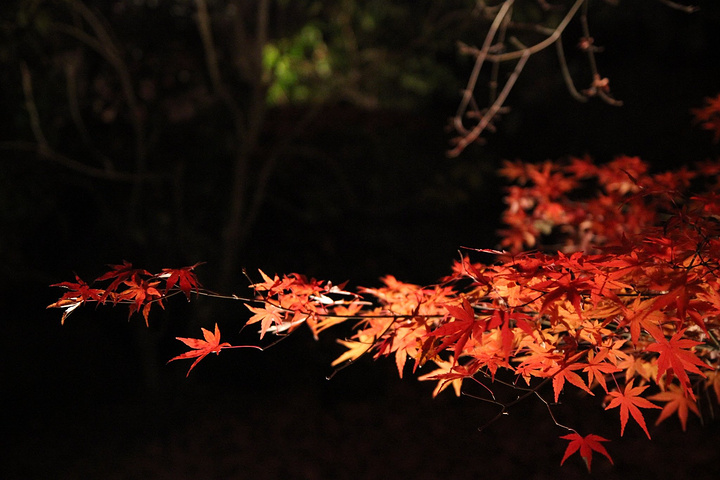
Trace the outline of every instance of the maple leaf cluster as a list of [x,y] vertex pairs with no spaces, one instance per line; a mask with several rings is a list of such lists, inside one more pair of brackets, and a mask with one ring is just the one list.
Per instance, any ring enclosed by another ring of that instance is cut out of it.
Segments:
[[[514,183],[507,190],[501,250],[466,249],[452,267],[452,273],[430,286],[419,286],[386,275],[378,288],[358,288],[356,292],[297,274],[269,276],[260,270],[261,281],[250,285],[253,295],[243,301],[252,314],[246,324],[259,324],[259,336],[287,334],[306,324],[315,337],[328,328],[352,319],[356,322],[351,337],[337,340],[346,350],[332,363],[338,370],[364,356],[393,358],[400,376],[431,363],[438,367],[418,379],[437,382],[433,396],[450,387],[460,396],[465,380],[485,386],[489,400],[504,411],[521,400],[536,397],[553,410],[560,398],[573,390],[596,396],[605,409],[619,412],[620,437],[624,435],[630,419],[650,438],[645,416],[650,410],[661,410],[656,425],[676,413],[685,431],[690,412],[701,417],[700,398],[720,404],[720,197],[720,162],[706,162],[672,171],[655,173],[638,157],[623,156],[599,166],[588,157],[532,164],[506,161],[501,173]],[[50,307],[64,307],[63,322],[71,311],[84,303],[129,303],[130,313],[141,312],[147,323],[150,308],[177,293],[215,295],[201,287],[193,271],[197,265],[150,274],[125,262],[99,277],[95,283],[111,282],[104,289],[81,281],[59,283],[69,291]],[[560,424],[551,413],[553,422],[567,433],[559,438],[569,442],[561,463],[578,451],[590,471],[593,451],[613,460],[602,443],[610,440],[590,432],[583,436],[572,427]],[[207,355],[233,346],[221,342],[217,324],[214,332],[203,329],[203,339],[178,338],[193,350],[172,359],[196,358],[190,370]],[[496,382],[522,392],[514,401],[503,403],[492,394]],[[475,255],[492,256],[490,264],[470,260]]]
[[[153,274],[144,269],[135,268],[130,262],[124,260],[122,264],[111,265],[110,270],[95,279],[92,287],[75,274],[75,282],[68,281],[51,285],[55,287],[61,287],[68,290],[60,299],[46,308],[64,308],[61,322],[64,323],[70,313],[83,304],[94,302],[101,305],[109,302],[115,305],[119,303],[129,304],[129,316],[141,311],[147,326],[149,313],[152,306],[156,304],[164,309],[163,300],[180,292],[184,294],[190,300],[191,291],[199,292],[200,284],[193,270],[202,263],[176,269],[164,268],[159,274]],[[97,288],[96,285],[111,282],[103,288]]]

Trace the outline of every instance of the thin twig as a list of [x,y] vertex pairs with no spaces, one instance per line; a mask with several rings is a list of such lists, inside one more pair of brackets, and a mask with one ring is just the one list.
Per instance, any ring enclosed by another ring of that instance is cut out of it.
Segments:
[[508,79],[498,97],[477,125],[466,135],[461,138],[455,148],[448,152],[448,156],[455,157],[459,155],[467,146],[475,141],[479,137],[502,107],[505,101],[531,54],[527,48],[517,63],[512,74]]
[[557,42],[555,42],[557,54],[560,65],[561,72],[567,88],[572,97],[581,102],[587,102],[588,97],[580,93],[575,86],[567,64],[561,37]]

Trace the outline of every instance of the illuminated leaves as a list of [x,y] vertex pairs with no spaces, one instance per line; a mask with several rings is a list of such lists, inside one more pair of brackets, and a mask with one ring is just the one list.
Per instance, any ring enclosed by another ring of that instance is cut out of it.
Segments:
[[[66,308],[61,320],[63,324],[68,315],[82,303],[93,302],[104,304],[107,300],[111,300],[113,304],[123,303],[129,305],[129,316],[139,311],[147,324],[150,310],[153,304],[157,304],[164,309],[163,300],[174,293],[181,292],[187,296],[188,300],[192,290],[199,292],[202,288],[193,271],[200,263],[187,267],[176,269],[165,268],[158,274],[153,274],[146,270],[136,268],[129,262],[123,260],[122,264],[110,265],[110,270],[96,278],[95,283],[111,282],[104,288],[97,288],[91,287],[76,276],[76,282],[64,282],[52,285],[69,289],[58,301],[48,306],[48,308]],[[159,288],[163,280],[165,284],[164,292]]]
[[105,294],[105,290],[96,289],[92,288],[78,276],[75,275],[76,282],[63,282],[51,285],[52,286],[65,288],[70,290],[62,295],[58,301],[51,304],[46,308],[65,308],[61,320],[62,325],[69,314],[82,304],[88,301],[94,301],[101,302]]
[[[715,193],[720,184],[720,162],[702,164],[696,169],[654,173],[639,158],[623,156],[603,165],[594,165],[589,158],[539,164],[506,163],[502,172],[517,183],[507,190],[503,244],[512,250],[468,249],[454,265],[450,274],[429,287],[404,282],[388,274],[379,287],[346,291],[345,286],[308,278],[299,274],[269,275],[259,270],[259,281],[250,281],[251,298],[222,297],[242,301],[250,312],[245,325],[259,324],[259,336],[285,335],[305,326],[315,335],[348,320],[354,324],[352,333],[337,341],[345,349],[331,364],[338,370],[364,356],[392,358],[401,377],[411,362],[414,374],[430,361],[438,366],[418,379],[437,382],[433,396],[450,387],[460,396],[463,382],[487,395],[482,399],[506,409],[528,396],[544,397],[550,384],[555,404],[565,392],[564,404],[572,403],[571,385],[592,396],[602,387],[608,410],[618,408],[622,437],[631,416],[650,439],[643,409],[661,409],[649,400],[665,403],[656,424],[677,413],[684,430],[690,412],[699,414],[698,399],[720,400],[720,278],[720,196]],[[156,275],[123,261],[88,285],[79,278],[54,285],[68,290],[50,307],[65,309],[62,319],[83,303],[126,305],[131,314],[141,312],[147,324],[150,308],[182,293],[189,301],[193,293],[221,297],[202,288],[194,270],[200,264],[179,268],[164,268]],[[221,342],[217,325],[214,332],[203,329],[203,339],[178,338],[192,349],[171,360],[195,358],[192,368],[209,354],[236,347]],[[561,463],[578,451],[590,470],[593,451],[612,460],[603,446],[604,437],[574,433],[560,437],[570,442]],[[510,403],[495,391],[500,388],[517,389]],[[688,192],[701,178],[708,191]],[[495,258],[487,264],[470,260],[472,255]],[[554,422],[553,410],[562,406],[546,402]]]

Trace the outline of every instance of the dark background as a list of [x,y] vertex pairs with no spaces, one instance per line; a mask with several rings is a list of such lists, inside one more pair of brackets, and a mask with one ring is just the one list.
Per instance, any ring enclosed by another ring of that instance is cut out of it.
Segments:
[[[533,56],[508,101],[512,108],[483,146],[471,146],[458,158],[446,158],[451,133],[446,128],[472,64],[456,52],[457,40],[479,46],[488,24],[471,15],[473,2],[381,2],[359,1],[274,3],[269,39],[278,45],[312,23],[321,33],[333,64],[333,78],[301,77],[309,97],[288,91],[288,98],[268,104],[250,153],[249,189],[262,184],[261,169],[274,154],[277,159],[259,213],[237,245],[237,264],[227,267],[222,232],[228,221],[232,166],[241,147],[227,109],[212,93],[189,2],[86,2],[110,24],[136,86],[154,89],[140,100],[146,116],[148,171],[169,174],[163,181],[141,185],[84,174],[24,148],[35,142],[21,86],[21,63],[28,65],[46,138],[54,151],[84,164],[101,167],[99,151],[115,160],[117,170],[132,172],[135,136],[115,73],[80,41],[51,28],[55,21],[92,30],[58,2],[9,1],[2,5],[2,168],[0,172],[0,276],[3,342],[2,478],[518,478],[589,478],[578,456],[559,468],[565,444],[542,403],[528,400],[479,432],[498,411],[479,400],[445,393],[432,400],[432,385],[398,377],[393,362],[364,359],[327,381],[331,361],[343,351],[328,334],[316,342],[303,330],[264,352],[236,350],[207,358],[185,379],[189,362],[163,363],[183,350],[175,336],[198,336],[200,327],[219,323],[225,341],[256,343],[253,332],[237,333],[249,314],[240,303],[201,299],[188,304],[178,298],[151,314],[149,327],[120,308],[81,308],[61,327],[59,310],[44,310],[63,293],[48,285],[80,276],[88,281],[124,259],[149,270],[208,262],[196,271],[207,288],[242,295],[248,293],[241,269],[302,273],[352,285],[377,285],[379,276],[392,274],[405,281],[426,284],[446,274],[459,246],[494,247],[502,203],[502,183],[494,174],[502,159],[538,161],[588,153],[601,162],[620,154],[639,155],[658,170],[718,156],[709,134],[693,125],[690,110],[720,91],[717,56],[720,45],[720,10],[716,1],[697,1],[702,10],[689,16],[651,0],[619,3],[591,2],[590,19],[601,71],[624,106],[616,109],[595,99],[583,104],[569,98],[551,51]],[[716,478],[720,471],[717,420],[691,418],[685,434],[674,417],[651,430],[652,442],[632,422],[620,440],[616,412],[603,412],[599,398],[580,398],[571,389],[565,396],[569,405],[555,409],[559,421],[615,440],[608,447],[616,466],[597,456],[592,478]],[[238,51],[227,45],[220,3],[210,1],[226,82],[242,108],[251,109],[253,84],[227,66]],[[88,145],[72,121],[63,70],[69,52],[82,52],[79,102],[92,143]],[[585,59],[574,48],[581,31],[576,19],[564,35],[569,66],[581,87],[588,82]],[[537,2],[518,2],[517,18],[538,22]],[[354,29],[355,51],[340,20],[344,11]],[[171,115],[190,104],[190,111],[179,121]],[[515,393],[500,389],[498,394],[509,402]]]

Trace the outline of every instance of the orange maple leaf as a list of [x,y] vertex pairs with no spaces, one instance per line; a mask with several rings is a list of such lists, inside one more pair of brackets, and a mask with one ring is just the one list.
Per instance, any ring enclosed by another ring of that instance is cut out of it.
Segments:
[[249,345],[233,346],[226,342],[220,344],[220,331],[216,322],[214,333],[202,327],[201,329],[203,333],[204,339],[188,338],[176,337],[176,339],[184,343],[192,349],[189,351],[170,359],[167,363],[177,360],[197,357],[185,376],[187,377],[194,367],[204,358],[211,353],[219,354],[220,350],[227,348],[254,348],[262,351],[261,347]]
[[686,426],[689,410],[693,411],[696,415],[701,416],[696,403],[694,400],[686,396],[684,390],[674,384],[670,384],[668,390],[649,397],[648,398],[654,400],[667,402],[660,415],[656,421],[655,425],[657,425],[676,412],[680,420],[683,431],[686,431]]
[[587,357],[588,363],[584,365],[583,372],[586,372],[588,376],[588,385],[592,386],[593,380],[597,380],[607,394],[608,390],[605,379],[606,374],[612,373],[620,371],[621,369],[612,364],[604,361],[610,350],[606,348],[596,355],[591,351],[589,352]]
[[438,383],[432,393],[433,399],[435,397],[449,386],[453,387],[456,396],[460,397],[461,393],[463,377],[459,377],[451,379],[442,377],[443,374],[452,374],[453,368],[457,364],[454,358],[450,356],[449,360],[445,361],[438,358],[433,359],[433,362],[437,364],[439,368],[423,375],[418,377],[418,381],[424,381],[437,380]]
[[633,387],[634,379],[631,379],[626,385],[623,392],[615,391],[609,393],[609,396],[614,397],[610,403],[604,408],[606,410],[620,406],[621,434],[622,437],[630,414],[645,432],[649,439],[651,438],[646,426],[643,415],[638,407],[643,408],[661,408],[644,398],[639,396],[648,386],[643,386]]
[[375,344],[375,338],[368,335],[358,335],[358,341],[349,340],[349,341],[338,339],[335,341],[348,349],[331,363],[331,366],[335,367],[345,362],[353,362],[370,351]]
[[158,291],[156,287],[160,282],[155,281],[151,282],[147,280],[139,278],[139,274],[134,274],[130,280],[123,281],[129,287],[117,296],[118,300],[127,300],[132,301],[129,310],[129,316],[138,311],[142,308],[142,314],[148,326],[148,316],[150,308],[155,301],[164,309],[162,301],[163,295]]
[[247,325],[255,323],[261,322],[260,338],[262,339],[273,323],[279,329],[286,321],[287,311],[270,304],[266,304],[262,307],[257,308],[246,304],[246,307],[255,314],[247,321]]
[[552,382],[553,385],[555,402],[558,402],[559,394],[563,390],[565,381],[566,380],[572,384],[583,390],[591,395],[594,395],[579,375],[573,371],[584,367],[588,364],[580,363],[576,363],[563,366],[554,374]]
[[600,442],[608,442],[609,440],[598,435],[590,434],[584,437],[576,433],[566,435],[559,437],[570,441],[567,447],[564,455],[561,461],[561,466],[573,454],[579,450],[580,454],[584,461],[589,473],[591,470],[592,452],[595,451],[603,455],[609,460],[611,464],[615,464],[605,448]]

